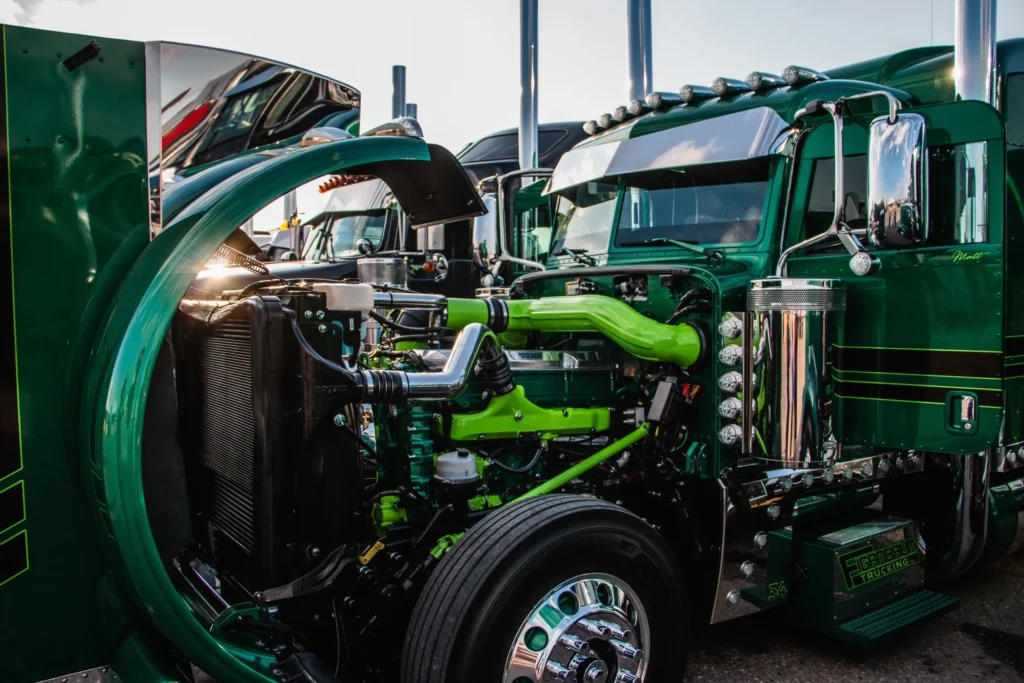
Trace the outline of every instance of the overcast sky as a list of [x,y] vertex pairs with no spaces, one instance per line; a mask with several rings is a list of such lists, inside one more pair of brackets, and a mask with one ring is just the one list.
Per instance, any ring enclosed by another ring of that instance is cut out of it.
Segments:
[[[456,151],[469,141],[499,129],[517,126],[519,101],[518,0],[161,0],[0,0],[0,21],[71,32],[142,40],[161,39],[227,48],[294,64],[350,83],[363,93],[363,128],[390,119],[392,64],[408,66],[407,101],[416,102],[426,138]],[[741,78],[754,69],[778,73],[792,62],[821,70],[917,46],[952,42],[954,0],[652,0],[654,83],[658,90],[676,90],[685,83],[708,84],[718,75]],[[539,121],[586,120],[627,102],[628,89],[626,58],[626,0],[539,0]],[[998,38],[1024,37],[1024,0],[998,1]]]

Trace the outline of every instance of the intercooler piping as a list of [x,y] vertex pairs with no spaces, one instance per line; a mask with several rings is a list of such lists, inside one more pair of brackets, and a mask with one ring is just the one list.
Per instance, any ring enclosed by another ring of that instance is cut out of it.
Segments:
[[351,369],[323,357],[308,343],[294,316],[290,316],[291,327],[302,348],[324,368],[331,371],[331,380],[341,380],[334,384],[318,384],[318,391],[335,395],[344,402],[363,402],[396,403],[407,400],[418,401],[447,400],[455,397],[464,390],[474,368],[479,364],[483,378],[494,395],[502,395],[511,392],[515,385],[507,359],[496,336],[487,326],[477,323],[467,325],[457,337],[445,366],[440,372],[408,373],[402,371]]

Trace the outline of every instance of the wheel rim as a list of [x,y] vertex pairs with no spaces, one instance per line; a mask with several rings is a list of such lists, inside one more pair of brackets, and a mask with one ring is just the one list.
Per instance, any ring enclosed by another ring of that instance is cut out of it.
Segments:
[[577,681],[583,683],[639,683],[644,680],[649,657],[650,627],[646,612],[634,590],[624,581],[608,574],[592,573],[569,579],[545,595],[527,615],[512,644],[505,668],[504,683],[546,683],[560,681]]

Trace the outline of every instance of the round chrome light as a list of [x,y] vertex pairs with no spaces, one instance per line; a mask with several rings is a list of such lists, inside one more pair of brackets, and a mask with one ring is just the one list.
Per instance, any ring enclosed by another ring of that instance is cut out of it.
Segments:
[[767,544],[768,540],[768,536],[765,532],[761,531],[756,533],[753,540],[755,546],[760,548],[764,548]]
[[764,80],[760,72],[754,71],[747,75],[744,82],[753,90],[759,90],[763,84]]
[[844,480],[849,481],[853,479],[853,473],[852,468],[848,465],[844,465],[842,469],[842,475]]
[[614,122],[610,113],[602,113],[597,120],[599,126],[603,128],[608,128],[612,126]]
[[822,477],[823,481],[827,484],[831,484],[834,480],[835,474],[833,468],[828,468],[824,470]]
[[661,93],[657,92],[652,92],[646,95],[645,102],[647,106],[653,109],[658,109],[662,105],[663,101]]
[[718,385],[721,390],[729,393],[733,393],[740,389],[742,385],[742,377],[740,373],[733,371],[723,374],[718,381]]
[[613,110],[612,114],[612,118],[618,122],[622,122],[631,117],[631,115],[627,107],[620,105]]
[[713,81],[711,85],[711,89],[716,95],[720,97],[726,93],[728,89],[728,84],[725,78],[719,77]]
[[802,477],[803,484],[805,488],[812,488],[814,481],[814,477],[813,473],[808,472]]
[[598,122],[594,120],[589,120],[583,124],[583,129],[586,134],[590,135],[594,135],[598,130]]
[[695,91],[693,86],[689,85],[684,85],[680,90],[680,94],[681,100],[685,103],[690,103],[694,99]]
[[785,68],[782,73],[782,77],[785,82],[790,85],[796,84],[800,79],[800,69],[794,65],[790,65]]
[[718,355],[719,361],[725,365],[732,366],[739,364],[742,359],[743,351],[740,346],[733,344],[723,346]]
[[739,601],[740,595],[739,591],[735,590],[730,590],[726,596],[726,600],[729,605],[736,605]]
[[1018,453],[1011,448],[1007,449],[1006,456],[1006,461],[1011,464],[1015,464],[1018,459]]
[[755,566],[753,562],[749,561],[745,561],[740,565],[740,570],[744,577],[749,578],[754,574],[755,570]]
[[738,398],[730,397],[721,402],[718,408],[719,415],[727,419],[734,419],[742,410],[742,403]]
[[779,480],[779,486],[782,491],[787,493],[791,491],[793,487],[793,481],[790,477],[785,477]]
[[855,274],[859,276],[869,275],[875,267],[875,261],[871,254],[862,251],[851,256],[849,263],[850,270]]
[[890,471],[891,467],[891,461],[887,458],[882,458],[879,462],[878,467],[878,471],[880,475],[885,475]]
[[860,470],[861,474],[865,477],[871,477],[874,471],[872,462],[870,460],[862,463]]
[[777,520],[781,514],[781,510],[780,506],[776,504],[771,504],[767,509],[767,515],[769,519],[773,520]]
[[724,445],[733,445],[739,441],[742,436],[742,429],[739,425],[731,424],[721,428],[718,433],[718,440]]
[[739,337],[742,333],[743,327],[742,320],[739,318],[731,317],[724,320],[719,324],[718,329],[719,333],[724,337],[728,339],[734,339]]

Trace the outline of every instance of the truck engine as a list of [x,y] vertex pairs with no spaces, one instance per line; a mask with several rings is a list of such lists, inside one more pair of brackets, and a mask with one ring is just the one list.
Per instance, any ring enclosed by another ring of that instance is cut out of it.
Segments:
[[[281,655],[311,649],[336,676],[347,660],[373,675],[388,675],[400,650],[381,634],[400,631],[434,566],[471,526],[502,505],[558,490],[614,501],[670,525],[686,523],[677,493],[684,473],[695,468],[705,445],[689,436],[703,416],[713,326],[712,279],[694,268],[640,267],[593,278],[525,279],[510,299],[450,299],[386,285],[264,281],[233,301],[184,300],[173,327],[180,415],[187,475],[194,543],[174,560],[181,581],[214,631],[233,631],[248,647]],[[578,659],[575,668],[608,667],[625,675],[644,668],[642,636],[625,611],[603,627],[583,617],[570,626],[618,635],[605,650]],[[536,297],[538,291],[556,282],[574,295]],[[244,622],[232,605],[240,601],[255,605]],[[336,643],[339,628],[348,634],[347,646]]]

